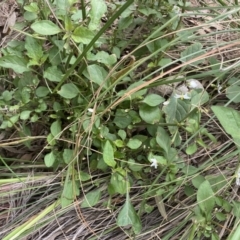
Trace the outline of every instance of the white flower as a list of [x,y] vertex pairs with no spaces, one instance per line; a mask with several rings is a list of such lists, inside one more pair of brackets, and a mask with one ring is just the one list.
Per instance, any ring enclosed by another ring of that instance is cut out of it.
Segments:
[[191,79],[187,80],[187,83],[190,89],[203,89],[203,85],[197,80],[195,79]]
[[182,13],[181,12],[181,9],[177,6],[175,4],[172,10],[174,10],[172,11],[178,14]]
[[153,159],[150,159],[151,164],[150,167],[155,167],[153,168],[157,169],[157,160],[155,158],[151,158]]
[[169,104],[169,100],[168,100],[164,102],[163,103],[164,107],[165,106]]
[[218,92],[220,95],[221,92],[222,86],[218,83],[217,88],[218,88]]
[[88,112],[93,113],[94,109],[90,108],[88,108]]
[[236,185],[239,186],[240,186],[240,168],[239,168],[237,173],[236,176]]
[[180,95],[175,93],[174,98],[187,99],[191,99],[190,95],[189,97],[187,93],[183,94],[185,95]]

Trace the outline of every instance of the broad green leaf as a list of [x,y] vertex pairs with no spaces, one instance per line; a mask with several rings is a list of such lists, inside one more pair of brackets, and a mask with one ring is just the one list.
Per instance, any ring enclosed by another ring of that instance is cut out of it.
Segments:
[[129,181],[127,179],[127,174],[125,170],[121,168],[116,168],[118,169],[115,169],[111,177],[110,184],[112,189],[112,193],[111,194],[119,193],[120,194],[125,194],[129,191],[130,185]]
[[89,44],[94,37],[96,35],[93,32],[86,28],[81,26],[77,27],[74,31],[73,36],[72,34],[72,39],[77,43]]
[[141,146],[142,142],[138,139],[132,139],[132,138],[128,141],[127,146],[131,149],[137,149]]
[[7,90],[6,89],[3,93],[2,91],[2,95],[1,93],[3,100],[7,102],[11,100],[13,96],[13,92],[11,92]]
[[25,43],[25,48],[27,51],[27,53],[28,57],[32,59],[32,60],[36,63],[31,65],[39,65],[43,62],[41,60],[43,56],[42,44],[40,44],[38,40],[32,37],[28,36],[26,36]]
[[52,22],[48,20],[39,20],[41,21],[37,21],[32,24],[31,27],[36,33],[43,35],[54,35],[60,33],[62,31],[57,25]]
[[22,111],[20,115],[20,119],[22,120],[26,120],[29,119],[30,115],[32,111],[28,110],[24,110],[26,111]]
[[34,13],[37,13],[39,10],[37,3],[33,2],[31,3],[29,4],[31,5],[25,5],[24,8],[26,11]]
[[[179,122],[180,122],[186,117],[190,110],[191,105],[187,102],[184,100],[179,99],[172,96],[169,100],[169,104],[163,107],[163,111],[165,112],[166,116],[166,122],[172,124]],[[168,127],[170,132],[173,134],[174,134],[178,127],[176,127],[172,126]]]
[[118,132],[118,134],[124,142],[125,138],[126,140],[126,132],[124,130],[120,129]]
[[205,177],[209,182],[211,186],[213,191],[216,193],[220,190],[224,188],[228,183],[227,177],[221,174],[217,175],[216,174],[214,175],[210,175]]
[[80,173],[79,177],[80,175],[80,181],[86,181],[91,179],[91,176],[87,173],[82,171],[78,172]]
[[121,227],[131,225],[135,234],[141,233],[140,232],[142,227],[140,219],[135,210],[129,199],[129,194],[127,194],[126,202],[125,203],[123,207],[120,211],[117,218],[117,225]]
[[91,53],[88,53],[87,58],[88,60],[92,61],[96,61],[104,64],[109,67],[110,66],[112,66],[115,62],[116,64],[117,58],[115,54],[111,54],[111,55],[108,53],[104,51],[100,51],[95,55]]
[[226,90],[226,96],[235,103],[239,103],[240,101],[240,86],[236,85],[233,85],[229,87]]
[[[184,62],[188,61],[200,56],[206,52],[201,48],[203,47],[201,43],[197,42],[198,43],[195,43],[185,49],[181,54],[181,61]],[[194,62],[194,63],[191,64],[196,65],[197,65],[201,63],[204,59],[203,60],[199,60]]]
[[155,201],[158,208],[159,212],[164,219],[167,220],[167,214],[165,209],[165,205],[162,199],[162,197],[160,194],[159,196],[155,196]]
[[73,156],[74,150],[70,149],[64,149],[63,154],[63,159],[66,164],[68,164],[73,160]]
[[37,14],[32,12],[28,12],[26,11],[23,15],[25,20],[26,20],[30,22],[31,22],[37,19],[38,17],[38,15]]
[[216,214],[216,218],[220,221],[225,221],[226,219],[226,214],[225,214],[221,212],[217,212]]
[[79,92],[79,90],[75,84],[71,83],[67,83],[67,84],[62,85],[61,89],[58,92],[58,94],[64,98],[69,99],[71,99],[77,96]]
[[[128,99],[126,100],[132,100],[138,98],[138,99],[142,99],[145,94],[147,93],[147,89],[142,89],[130,95]],[[122,96],[127,92],[128,92],[133,89],[134,89],[139,86],[143,84],[144,82],[145,84],[145,82],[141,80],[136,82],[135,82],[129,86],[127,90],[121,91],[116,95],[121,96]]]
[[165,151],[166,155],[171,147],[171,141],[170,137],[166,131],[166,130],[161,127],[158,127],[157,130],[156,136],[156,140],[158,144],[158,145]]
[[159,95],[155,94],[150,94],[148,95],[144,98],[143,103],[147,104],[149,106],[153,107],[158,106],[165,101],[165,99]]
[[73,186],[72,181],[66,180],[65,179],[64,187],[61,197],[61,204],[62,208],[69,206],[73,201],[74,200],[73,191]]
[[8,121],[8,126],[9,128],[13,127],[14,124],[19,120],[20,114],[17,114],[11,117],[10,118]]
[[56,158],[55,154],[53,154],[55,153],[51,151],[51,152],[45,155],[44,160],[46,166],[48,167],[52,167],[55,162]]
[[69,206],[73,201],[75,197],[79,195],[80,193],[79,187],[80,187],[78,182],[73,180],[69,180],[69,178],[66,178],[64,184],[63,193],[62,191],[61,200],[61,204],[62,208]]
[[13,55],[7,55],[9,56],[4,56],[0,58],[0,66],[4,68],[9,68],[13,69],[14,72],[22,74],[23,72],[27,72],[31,70],[27,67],[28,62],[23,58]]
[[212,210],[213,210],[215,203],[215,198],[214,193],[209,182],[210,181],[205,180],[199,187],[197,193],[197,202],[200,208],[205,215],[206,217],[209,213],[210,215]]
[[125,146],[124,142],[122,140],[118,139],[114,141],[114,143],[117,147],[121,148]]
[[50,93],[48,88],[44,86],[41,86],[37,88],[36,91],[36,96],[39,97],[45,97]]
[[111,55],[104,51],[99,51],[96,55],[96,57],[95,55],[97,61],[106,65],[107,66],[111,66],[117,62],[117,58],[115,54],[111,54]]
[[62,77],[62,72],[56,67],[58,66],[51,66],[53,67],[48,67],[44,72],[44,78],[46,78],[51,81],[54,82],[60,82],[60,81]]
[[93,64],[89,66],[88,66],[86,70],[85,72],[84,70],[84,75],[91,81],[99,85],[99,86],[103,86],[105,89],[108,85],[106,79],[108,73],[107,72],[104,68],[98,65],[94,64]]
[[240,126],[240,113],[237,111],[231,108],[220,106],[212,106],[211,108],[218,119],[226,132],[234,139],[240,139],[240,130],[239,132]]
[[[127,127],[131,124],[132,120],[130,116],[129,117],[129,113],[124,111],[125,110],[119,109],[117,109],[113,122],[114,122],[116,126],[123,129]],[[124,138],[124,135],[123,134],[124,139],[123,140],[125,139],[126,135],[125,136]],[[121,137],[120,134],[119,136]]]
[[170,58],[163,58],[158,62],[158,66],[165,67],[163,66],[169,65],[172,61],[172,59]]
[[116,161],[114,159],[114,150],[110,142],[110,141],[107,140],[105,144],[104,143],[103,152],[103,159],[104,161],[108,166],[115,167],[116,163]]
[[189,145],[186,150],[186,152],[189,156],[190,155],[194,154],[197,150],[197,145],[198,144],[194,143],[190,145]]
[[81,207],[83,208],[92,207],[96,205],[99,201],[101,196],[101,190],[99,189],[92,191],[88,193],[84,196],[84,199],[82,203],[81,202]]
[[192,179],[192,183],[195,188],[198,189],[200,186],[205,180],[205,179],[202,175],[198,175]]
[[56,121],[52,123],[50,128],[52,136],[53,135],[57,140],[60,136],[60,134],[62,130],[61,126],[61,122],[58,120],[56,120]]
[[145,104],[143,105],[141,105],[139,109],[139,114],[142,119],[147,123],[152,124],[154,124],[160,121],[161,117],[161,113],[159,108],[158,106],[154,107],[151,107]]
[[54,146],[56,143],[56,138],[54,138],[54,137],[50,132],[47,137],[47,141],[50,146]]
[[197,106],[198,107],[209,101],[209,94],[204,90],[205,91],[197,92],[199,91],[194,91],[192,92],[191,103],[193,106]]
[[130,169],[135,172],[136,170],[136,172],[141,170],[143,167],[142,165],[138,163],[133,159],[128,159],[127,164],[128,162],[129,169]]
[[89,24],[89,29],[92,30],[96,30],[100,27],[99,26],[101,19],[106,11],[107,11],[107,6],[104,0],[91,0],[91,5],[90,16],[91,20]]

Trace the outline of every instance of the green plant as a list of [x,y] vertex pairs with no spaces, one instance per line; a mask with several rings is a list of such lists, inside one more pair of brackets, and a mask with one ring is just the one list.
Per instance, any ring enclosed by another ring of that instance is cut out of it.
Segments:
[[[239,113],[234,109],[215,105],[214,99],[224,87],[230,102],[238,103],[238,85],[236,77],[231,77],[225,84],[224,77],[229,70],[221,70],[221,63],[215,54],[238,43],[222,43],[217,50],[211,45],[207,46],[198,32],[201,26],[186,30],[182,28],[182,17],[190,15],[184,11],[192,7],[185,1],[113,1],[93,0],[89,2],[72,0],[38,1],[19,1],[25,21],[16,25],[13,29],[24,35],[24,39],[10,41],[1,51],[0,67],[2,72],[3,90],[0,95],[0,128],[8,138],[10,132],[17,139],[4,142],[1,146],[22,144],[30,151],[37,145],[37,141],[41,139],[41,149],[33,161],[24,161],[23,165],[27,167],[33,163],[36,168],[40,163],[43,174],[51,171],[58,177],[57,200],[35,217],[36,229],[40,228],[52,220],[45,218],[49,212],[61,205],[63,210],[57,212],[58,217],[73,206],[83,209],[92,208],[102,208],[115,214],[117,228],[121,227],[131,237],[142,237],[143,232],[142,217],[157,208],[164,221],[172,221],[179,216],[188,216],[181,224],[167,231],[163,239],[170,239],[175,234],[181,235],[183,239],[201,239],[205,238],[220,239],[217,229],[239,202],[230,200],[223,190],[229,192],[232,179],[222,170],[215,174],[211,173],[212,169],[219,169],[228,156],[222,156],[220,151],[195,164],[189,160],[201,152],[211,152],[213,144],[218,144],[218,137],[209,125],[213,124],[213,117],[208,115],[211,108],[225,130],[238,148],[239,140],[238,131]],[[32,224],[27,220],[2,238],[5,239],[27,236],[29,230],[34,232]],[[14,169],[14,165],[6,158],[0,158],[6,169]],[[203,78],[210,79],[210,85],[204,84],[196,87],[193,82],[200,82]],[[172,216],[169,212],[168,205],[174,209],[177,201],[180,207]],[[215,14],[209,24],[222,19],[227,16]],[[25,181],[21,174],[10,171],[18,181]],[[166,53],[176,49],[180,49],[177,58]],[[155,90],[167,86],[171,90],[166,94]],[[232,156],[238,155],[239,151],[233,151]],[[176,199],[177,191],[182,200]],[[235,236],[240,233],[236,226]],[[183,233],[186,224],[189,230]],[[115,199],[120,198],[120,203]]]

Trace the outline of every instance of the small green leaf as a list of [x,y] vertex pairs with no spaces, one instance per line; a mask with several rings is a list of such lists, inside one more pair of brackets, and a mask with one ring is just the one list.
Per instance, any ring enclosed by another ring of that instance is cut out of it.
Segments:
[[116,163],[116,161],[114,159],[114,151],[112,146],[110,142],[110,141],[107,140],[105,144],[104,143],[103,152],[103,159],[104,161],[108,166],[115,167]]
[[201,92],[194,90],[196,91],[192,91],[191,104],[194,106],[198,107],[209,101],[209,93],[208,95],[207,91],[203,90],[205,91],[199,91]]
[[139,171],[144,167],[142,165],[138,163],[133,159],[129,159],[127,163],[128,163],[129,169],[130,169],[135,172]]
[[26,11],[34,13],[37,13],[39,10],[37,3],[33,2],[31,3],[29,4],[31,5],[25,5],[24,8]]
[[[132,120],[128,113],[121,109],[117,109],[113,122],[114,122],[116,126],[123,129],[127,127],[131,124]],[[124,134],[123,136],[124,137]],[[126,134],[125,136],[126,137]],[[125,138],[123,139],[124,140]]]
[[28,57],[32,59],[32,60],[36,63],[31,65],[40,65],[42,63],[41,60],[43,56],[42,44],[40,44],[38,40],[32,37],[28,36],[27,36],[25,40],[25,48],[27,51],[27,53]]
[[198,189],[200,186],[205,180],[205,179],[202,175],[198,175],[192,179],[192,183],[194,187]]
[[74,151],[71,149],[64,149],[63,154],[63,159],[66,164],[69,164],[73,159],[73,155]]
[[171,147],[171,141],[170,137],[166,131],[166,130],[161,127],[158,127],[157,129],[156,140],[158,144],[158,145],[165,151],[166,155]]
[[57,25],[52,22],[48,20],[39,20],[41,21],[37,21],[32,24],[31,27],[36,33],[43,35],[54,35],[60,33],[62,31]]
[[190,155],[194,154],[197,150],[197,145],[198,144],[194,143],[190,145],[189,145],[186,150],[186,152],[189,156]]
[[199,187],[197,193],[197,201],[200,208],[205,215],[206,217],[209,213],[210,215],[212,210],[213,210],[215,203],[215,198],[214,193],[209,182],[210,181],[205,180]]
[[11,100],[12,98],[13,92],[11,92],[7,90],[3,92],[2,91],[2,96],[3,100],[7,102]]
[[71,83],[67,83],[67,84],[62,85],[61,89],[58,92],[58,94],[64,98],[69,99],[71,99],[77,96],[79,92],[79,90],[75,84]]
[[147,96],[146,96],[143,101],[143,103],[147,104],[149,106],[153,107],[158,106],[165,101],[165,99],[159,95],[155,94],[151,94]]
[[141,233],[140,232],[142,227],[140,219],[135,210],[129,199],[129,194],[127,194],[126,202],[125,203],[123,207],[120,211],[117,218],[117,225],[121,227],[131,225],[135,234]]
[[130,139],[127,144],[127,146],[131,149],[137,149],[141,146],[142,142],[140,140],[136,139]]
[[159,108],[158,106],[154,107],[151,107],[145,104],[143,105],[141,105],[139,110],[139,114],[140,116],[145,122],[150,124],[154,124],[160,121],[161,117],[161,113]]
[[114,143],[117,147],[121,148],[124,147],[124,142],[122,140],[118,139],[114,141]]
[[86,57],[88,58],[86,59],[99,62],[105,64],[107,66],[112,66],[115,62],[116,64],[117,58],[115,54],[111,54],[111,55],[108,53],[104,51],[100,51],[95,55],[92,54]]
[[80,181],[87,181],[91,179],[91,177],[88,173],[81,171],[80,172]]
[[60,134],[62,130],[61,126],[61,122],[58,120],[52,123],[50,128],[52,136],[53,135],[57,140],[60,136]]
[[83,208],[92,207],[96,205],[99,201],[101,196],[101,191],[102,190],[98,189],[94,191],[92,191],[90,192],[85,195],[84,198],[83,202],[81,203],[81,207]]
[[77,43],[89,44],[94,37],[96,35],[93,32],[86,28],[81,26],[77,27],[74,31],[74,32],[72,36],[73,40]]
[[70,181],[68,177],[65,180],[64,184],[64,188],[61,197],[61,204],[62,208],[69,206],[73,201],[75,197],[79,195],[80,193],[79,187],[79,183],[77,181],[71,180]]
[[240,126],[240,114],[238,111],[231,108],[220,106],[212,106],[211,108],[218,119],[226,132],[233,138],[236,139],[240,139],[240,130],[239,132]]
[[226,94],[227,98],[229,98],[232,102],[237,103],[239,103],[240,101],[240,86],[236,85],[231,85],[233,86],[229,86],[226,90]]
[[26,111],[22,111],[20,115],[20,119],[22,120],[26,120],[29,119],[30,115],[32,111],[28,110],[24,110]]
[[99,28],[99,26],[101,19],[106,11],[107,11],[107,6],[104,0],[91,0],[91,5],[90,16],[91,20],[89,24],[89,29],[91,30],[95,30]]
[[[201,48],[203,47],[201,43],[197,42],[198,43],[195,43],[185,49],[181,54],[182,62],[185,62],[193,59],[200,56],[206,52]],[[204,59],[196,61],[195,62],[191,64],[196,65],[197,65],[201,63]]]
[[225,214],[221,212],[217,212],[216,214],[216,218],[220,221],[225,221],[226,219],[226,215]]
[[111,194],[119,193],[120,194],[126,194],[129,190],[130,184],[128,180],[127,179],[127,175],[126,170],[122,169],[123,168],[118,168],[114,170],[114,172],[111,177],[110,182],[110,187],[112,188],[112,192]]
[[41,86],[37,88],[36,91],[36,96],[41,97],[45,97],[50,93],[48,88],[44,86]]
[[44,158],[45,165],[48,167],[52,167],[55,162],[56,158],[55,154],[53,152],[49,152],[51,153],[46,154]]
[[44,78],[46,78],[51,81],[54,82],[60,82],[60,81],[62,77],[62,72],[56,67],[58,66],[51,66],[53,67],[48,67],[44,72]]
[[10,118],[8,121],[8,126],[9,128],[13,127],[14,124],[19,120],[20,114],[17,114],[11,117]]
[[107,83],[106,78],[108,74],[106,70],[102,67],[95,64],[91,64],[93,65],[88,66],[86,70],[83,73],[89,80],[99,85],[100,86],[104,86],[102,87],[107,88]]
[[[191,107],[190,103],[186,102],[183,100],[178,99],[173,96],[169,98],[169,104],[163,107],[163,111],[165,112],[166,116],[166,122],[169,123],[173,124],[177,122],[180,122],[186,117],[189,112]],[[178,128],[177,126],[168,126],[169,130],[172,134],[176,134],[175,133]]]
[[118,134],[124,142],[125,138],[126,140],[126,132],[124,130],[120,129],[118,132]]

